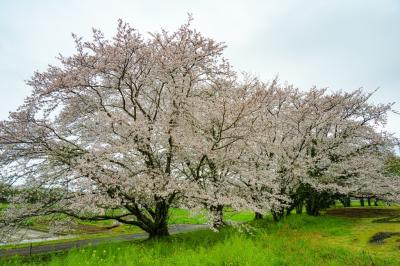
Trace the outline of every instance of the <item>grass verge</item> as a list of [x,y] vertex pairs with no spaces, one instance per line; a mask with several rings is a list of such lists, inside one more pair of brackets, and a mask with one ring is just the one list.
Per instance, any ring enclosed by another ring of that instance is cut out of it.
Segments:
[[73,250],[69,252],[26,258],[14,258],[2,261],[4,265],[114,265],[259,265],[393,265],[400,265],[400,238],[393,238],[386,240],[382,245],[370,244],[367,240],[378,231],[400,231],[399,224],[372,223],[374,218],[359,218],[337,217],[326,215],[318,217],[311,217],[304,215],[293,215],[278,223],[273,223],[269,217],[259,221],[255,221],[232,228],[227,228],[218,233],[206,230],[176,235],[157,241],[137,241],[126,243],[112,243],[99,246]]

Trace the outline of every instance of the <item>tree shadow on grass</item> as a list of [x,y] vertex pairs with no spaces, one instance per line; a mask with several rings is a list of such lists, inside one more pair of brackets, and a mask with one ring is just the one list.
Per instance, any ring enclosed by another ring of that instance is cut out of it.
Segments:
[[394,236],[396,236],[400,235],[400,232],[379,232],[374,235],[373,235],[369,241],[369,243],[376,244],[384,244],[384,240]]

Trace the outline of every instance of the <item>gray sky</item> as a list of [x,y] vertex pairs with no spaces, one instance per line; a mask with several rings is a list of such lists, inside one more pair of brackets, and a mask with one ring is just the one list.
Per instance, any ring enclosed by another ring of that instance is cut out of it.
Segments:
[[[144,34],[149,31],[158,31],[161,27],[172,31],[187,20],[187,13],[192,13],[195,19],[193,25],[205,35],[224,42],[228,45],[225,55],[236,69],[252,73],[267,81],[278,75],[281,82],[287,81],[305,90],[313,85],[335,89],[350,90],[362,87],[369,91],[381,87],[372,100],[376,102],[398,102],[394,108],[400,112],[400,0],[371,0],[279,1],[152,1],[148,0],[136,1],[109,1],[71,0],[67,1],[35,0],[0,0],[0,119],[7,119],[9,111],[15,110],[30,92],[24,81],[30,78],[35,70],[45,70],[48,64],[57,64],[55,57],[59,54],[68,55],[74,51],[74,44],[70,32],[90,39],[91,27],[100,28],[109,38],[114,34],[118,18],[122,18]],[[387,129],[400,137],[400,115],[390,114]]]

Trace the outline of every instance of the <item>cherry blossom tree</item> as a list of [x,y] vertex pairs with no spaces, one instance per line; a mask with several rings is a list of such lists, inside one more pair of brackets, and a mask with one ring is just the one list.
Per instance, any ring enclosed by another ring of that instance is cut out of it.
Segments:
[[[173,33],[164,32],[151,34],[149,39],[144,39],[136,30],[120,21],[116,36],[111,40],[106,40],[100,30],[94,30],[93,41],[85,42],[74,35],[77,52],[71,57],[60,56],[60,66],[50,66],[46,72],[36,73],[29,83],[34,91],[17,112],[11,113],[9,120],[1,122],[0,133],[2,175],[10,182],[20,182],[30,191],[45,189],[48,194],[33,203],[27,203],[27,195],[22,194],[12,200],[7,217],[8,221],[21,221],[27,217],[60,213],[83,220],[104,220],[111,219],[127,224],[139,226],[152,237],[168,235],[167,222],[169,208],[183,197],[191,198],[194,193],[206,194],[210,191],[201,190],[191,184],[192,179],[185,178],[181,171],[182,159],[191,157],[184,152],[200,153],[201,143],[192,143],[198,140],[188,133],[193,121],[190,116],[208,115],[189,111],[193,107],[199,106],[208,101],[208,107],[226,93],[223,88],[230,86],[235,74],[221,55],[224,46],[205,37],[191,28],[190,21]],[[197,123],[207,123],[212,118],[204,116]],[[216,90],[210,97],[206,96],[209,90]]]
[[281,206],[277,200],[280,196],[272,179],[265,176],[265,170],[270,172],[271,168],[262,167],[255,168],[251,153],[257,144],[255,140],[260,131],[258,127],[261,123],[263,107],[270,95],[269,90],[258,79],[245,76],[243,81],[239,81],[235,78],[226,83],[226,80],[217,83],[210,87],[201,98],[201,102],[197,100],[187,113],[190,117],[191,131],[187,135],[192,136],[188,143],[181,146],[191,149],[184,153],[188,156],[182,159],[182,171],[187,177],[203,193],[198,193],[192,200],[209,210],[213,227],[218,228],[224,225],[223,216],[223,206],[228,206],[236,210],[249,209],[259,212],[265,212],[271,210],[273,204]]
[[[279,189],[274,193],[291,199],[285,203],[284,197],[275,208],[271,208],[274,219],[278,220],[283,217],[285,207],[288,215],[294,208],[300,214],[305,203],[308,214],[318,215],[321,208],[325,208],[332,204],[335,198],[348,197],[358,197],[368,191],[373,192],[368,196],[381,197],[396,194],[397,183],[385,173],[385,159],[392,154],[396,139],[380,129],[385,125],[387,111],[391,110],[392,104],[378,105],[371,104],[369,100],[372,94],[367,94],[360,90],[356,90],[348,93],[339,91],[330,93],[325,89],[313,89],[306,91],[301,91],[289,85],[280,85],[275,82],[267,90],[269,95],[263,105],[262,117],[256,121],[260,123],[255,127],[258,131],[253,137],[254,145],[247,146],[247,156],[252,156],[255,163],[250,169],[254,171],[261,170],[265,173],[254,174],[253,181],[262,177],[266,178],[279,185]],[[260,183],[256,180],[255,187]]]
[[[376,187],[385,185],[385,173],[384,166],[386,159],[393,151],[394,139],[384,132],[380,132],[379,128],[385,124],[387,112],[391,110],[391,104],[381,105],[374,105],[368,102],[372,94],[366,94],[359,90],[348,93],[342,93],[338,92],[327,96],[321,101],[330,111],[326,115],[325,121],[316,128],[312,135],[312,141],[307,154],[309,165],[307,170],[308,174],[304,180],[311,188],[317,191],[327,191],[329,202],[329,195],[335,194],[353,196],[358,196],[354,192],[365,184],[371,184]],[[322,204],[318,200],[311,198],[308,210],[311,214],[318,214],[318,205]],[[337,104],[330,109],[332,100]],[[379,191],[375,189],[375,195],[379,195]]]
[[313,88],[305,92],[277,82],[264,83],[247,75],[239,76],[222,56],[224,45],[202,35],[190,27],[190,21],[172,33],[163,30],[145,38],[134,29],[120,20],[115,37],[108,41],[99,30],[93,30],[93,40],[86,42],[75,35],[76,53],[69,57],[59,56],[59,66],[51,66],[44,72],[37,72],[28,83],[34,89],[22,106],[5,121],[0,122],[0,176],[5,186],[17,186],[24,188],[7,199],[10,205],[0,218],[0,225],[14,227],[31,217],[46,215],[62,215],[83,220],[112,220],[140,227],[152,237],[168,236],[168,214],[172,206],[206,209],[210,212],[211,225],[217,229],[224,225],[223,214],[224,207],[253,210],[258,218],[270,211],[276,221],[295,209],[300,213],[305,203],[308,214],[316,215],[336,197],[374,197],[398,201],[399,179],[388,174],[385,163],[392,154],[396,139],[380,129],[385,125],[387,112],[391,111],[391,104],[376,105],[369,102],[371,95],[359,90],[351,92],[334,92]]
[[285,165],[294,165],[294,172],[295,181],[293,203],[296,203],[295,197],[299,197],[299,201],[305,201],[307,206],[307,213],[317,215],[321,207],[327,207],[331,203],[333,195],[347,195],[356,196],[351,192],[357,190],[355,188],[367,183],[376,184],[384,184],[384,165],[385,160],[393,151],[393,138],[384,132],[379,132],[379,128],[385,124],[387,112],[391,110],[391,104],[381,105],[375,105],[368,102],[372,94],[366,94],[359,89],[350,93],[340,92],[328,93],[324,90],[313,89],[301,94],[295,93],[296,97],[292,98],[295,111],[286,121],[294,121],[292,132],[298,131],[298,135],[294,134],[295,147],[294,154],[289,154],[290,162]]

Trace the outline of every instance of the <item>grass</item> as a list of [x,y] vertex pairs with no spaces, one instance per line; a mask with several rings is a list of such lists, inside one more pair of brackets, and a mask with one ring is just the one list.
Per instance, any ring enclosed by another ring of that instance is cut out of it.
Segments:
[[[358,218],[338,217],[327,215],[312,217],[304,215],[293,215],[278,223],[273,223],[269,217],[259,221],[254,221],[234,227],[227,228],[218,233],[206,230],[176,235],[157,241],[137,241],[125,243],[113,243],[106,245],[73,250],[69,252],[28,258],[15,258],[2,261],[4,265],[92,265],[98,266],[107,265],[253,265],[389,265],[400,265],[400,237],[395,237],[388,239],[381,245],[372,244],[368,243],[369,238],[377,232],[388,231],[400,231],[400,223],[373,223],[373,220],[380,217]],[[177,211],[176,217],[185,217],[184,211]],[[237,215],[242,218],[250,218],[250,213]],[[356,209],[348,209],[354,212]]]
[[[183,209],[174,208],[170,210],[169,224],[203,224],[207,223],[207,212],[203,211],[199,213],[194,213],[189,210]],[[254,212],[248,211],[236,212],[229,208],[225,208],[224,213],[224,217],[226,221],[233,222],[246,222],[250,221],[254,219]]]
[[[84,221],[76,220],[76,225],[72,227],[69,231],[64,232],[61,234],[84,234],[113,233],[136,233],[143,232],[141,229],[135,226],[127,225],[121,225],[117,227],[111,228],[113,224],[113,220],[95,221]],[[186,209],[172,208],[169,213],[169,224],[203,224],[207,223],[207,212],[203,211],[198,213],[194,213],[191,211]],[[37,231],[48,232],[50,229],[50,224],[52,220],[58,220],[69,219],[64,215],[52,216],[46,216],[30,218],[25,223],[26,227]],[[237,212],[227,208],[224,212],[224,216],[227,221],[234,222],[244,222],[251,221],[254,217],[254,212],[245,211],[243,212]]]
[[[107,229],[114,222],[110,221],[77,221],[78,223],[73,229],[63,234],[73,234],[73,237],[54,240],[50,240],[38,242],[17,244],[12,244],[0,246],[0,249],[9,249],[26,247],[31,246],[40,246],[52,244],[62,243],[79,240],[100,238],[104,238],[126,234],[145,233],[139,227],[130,225],[121,225],[115,228]],[[169,224],[203,224],[207,223],[206,211],[195,213],[185,209],[172,208],[170,211]],[[242,212],[236,212],[228,208],[224,212],[225,220],[232,222],[247,222],[253,220],[254,216],[253,212],[246,211]],[[49,232],[49,223],[52,218],[46,217],[35,217],[27,221],[27,228],[44,232]]]
[[8,206],[8,204],[6,203],[0,202],[0,211],[1,211],[7,208]]
[[[135,226],[125,225],[121,225],[117,227],[112,227],[114,221],[82,221],[76,220],[76,225],[64,232],[58,232],[62,235],[69,235],[67,234],[79,235],[78,239],[91,238],[89,235],[107,235],[111,236],[117,234],[140,233],[144,233],[141,229]],[[189,210],[174,208],[170,209],[169,224],[203,224],[207,223],[206,211],[197,213],[193,213]],[[48,232],[50,231],[50,224],[52,220],[58,220],[69,219],[64,215],[63,215],[37,217],[29,219],[25,222],[26,227],[37,231]],[[236,212],[228,208],[224,212],[225,221],[234,222],[246,222],[251,221],[254,217],[254,213],[246,211],[240,212]],[[357,200],[352,200],[352,207],[356,207],[360,206],[360,202]],[[379,201],[380,208],[388,208],[386,203]],[[337,200],[335,208],[343,208],[342,204]],[[1,204],[0,209],[5,208],[8,204]]]
[[[101,241],[102,238],[106,239],[114,236],[114,237],[126,235],[130,235],[136,232],[122,233],[112,233],[108,232],[106,233],[82,234],[67,238],[62,238],[53,240],[49,240],[29,243],[13,244],[4,245],[0,246],[0,250],[7,250],[11,249],[28,247],[33,246],[31,247],[50,245],[62,243],[66,243],[74,241],[99,239]],[[144,231],[140,231],[136,233],[141,233]]]
[[[364,199],[364,206],[362,206],[363,207],[375,208],[377,207],[384,208],[399,207],[399,205],[395,203],[390,204],[393,206],[388,206],[386,202],[381,200],[380,200],[377,202],[378,206],[376,206],[374,205],[374,201],[375,200],[371,199],[371,206],[368,206],[368,203],[366,199]],[[353,198],[351,201],[351,207],[361,207],[361,201]],[[338,200],[336,200],[335,203],[335,208],[342,208],[344,207],[342,203]]]
[[[138,233],[143,232],[141,229],[135,226],[127,225],[121,225],[117,227],[110,228],[113,224],[113,220],[95,221],[84,221],[76,220],[77,225],[72,228],[73,229],[63,234],[87,234],[94,233],[92,234],[105,233]],[[207,212],[205,211],[195,213],[187,209],[171,208],[169,214],[169,224],[203,224],[207,223]],[[46,232],[50,230],[49,224],[55,217],[48,217],[45,216],[41,217],[36,217],[27,220],[26,225],[31,229]],[[254,217],[254,212],[246,211],[240,213],[228,208],[224,212],[224,216],[227,221],[234,222],[244,222],[251,221]],[[59,215],[56,219],[58,220],[67,219],[66,216]]]

